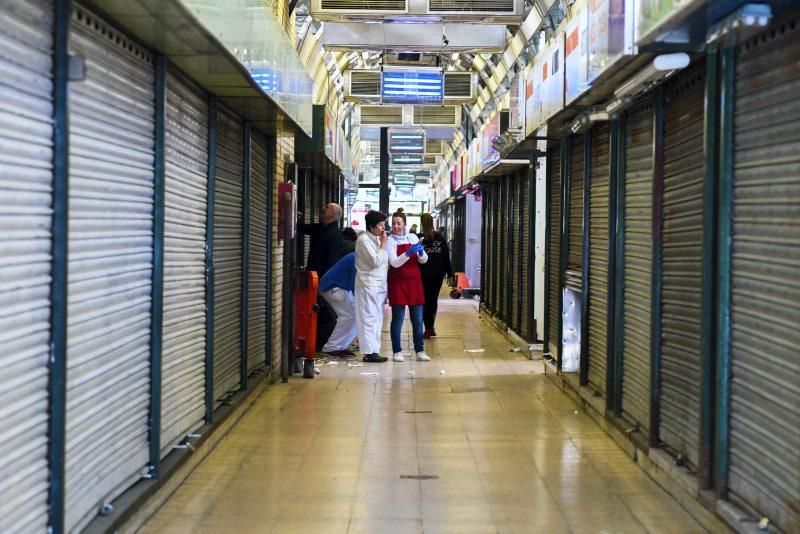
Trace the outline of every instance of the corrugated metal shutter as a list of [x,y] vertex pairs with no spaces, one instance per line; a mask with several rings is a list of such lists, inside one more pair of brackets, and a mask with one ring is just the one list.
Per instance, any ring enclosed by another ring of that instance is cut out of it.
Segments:
[[204,414],[205,334],[205,250],[208,156],[208,101],[204,93],[177,73],[169,72],[167,78],[166,168],[165,189],[164,292],[162,367],[162,455],[168,453],[175,442],[202,424]]
[[486,282],[486,271],[488,267],[488,237],[489,217],[488,202],[489,204],[488,189],[485,185],[480,185],[481,214],[482,219],[481,230],[481,247],[479,273],[480,271],[480,301],[484,306],[488,303],[487,293],[489,288]]
[[703,150],[705,65],[701,63],[670,81],[665,89],[666,103],[665,111],[662,270],[662,311],[660,411],[659,438],[675,452],[686,458],[692,466],[699,466],[701,331],[701,293],[703,221],[704,155]]
[[502,193],[499,182],[495,181],[493,185],[494,209],[494,226],[493,230],[494,250],[495,254],[491,274],[493,281],[493,291],[494,295],[493,302],[493,313],[499,315],[502,308],[502,291],[501,274],[503,266],[502,251],[501,243],[502,239],[502,215],[503,211],[502,202]]
[[284,341],[282,334],[283,315],[277,311],[281,309],[283,299],[284,255],[284,242],[277,238],[278,218],[278,184],[287,181],[297,181],[296,175],[287,176],[287,162],[292,160],[294,152],[294,141],[292,137],[276,137],[274,157],[269,164],[274,170],[274,178],[272,200],[272,225],[271,230],[273,238],[272,261],[272,281],[271,306],[273,311],[271,315],[272,325],[271,333],[273,370],[277,373],[280,368],[281,358],[281,352]]
[[215,297],[214,310],[214,398],[217,402],[240,385],[242,297],[242,279],[243,259],[242,244],[243,218],[243,124],[237,116],[220,105],[217,123],[217,167],[215,185],[214,242]]
[[519,278],[519,265],[521,261],[521,242],[519,218],[520,217],[519,190],[520,179],[517,173],[510,177],[509,186],[509,191],[513,206],[513,208],[510,212],[512,218],[512,222],[510,230],[510,249],[509,258],[511,266],[510,278],[511,280],[511,315],[508,319],[509,326],[515,331],[519,332],[519,309],[521,301],[521,286]]
[[500,220],[500,266],[497,274],[501,297],[501,301],[499,309],[499,316],[503,322],[508,322],[508,307],[510,303],[510,296],[508,290],[508,275],[511,261],[510,252],[510,247],[511,243],[509,234],[510,228],[508,220],[511,214],[510,212],[508,178],[506,176],[499,179],[498,183],[501,193],[501,203],[499,212]]
[[800,355],[800,198],[800,75],[796,61],[800,54],[800,12],[775,22],[769,31],[743,44],[737,57],[733,199],[732,264],[730,441],[729,498],[742,507],[768,517],[775,526],[785,532],[800,532],[800,511],[798,507],[800,460]]
[[523,338],[527,340],[531,340],[530,324],[532,320],[532,310],[529,309],[529,297],[530,293],[533,289],[528,277],[528,264],[533,262],[534,258],[530,252],[532,249],[530,241],[533,237],[529,235],[528,228],[528,223],[530,216],[528,191],[530,176],[530,171],[526,169],[521,172],[520,186],[521,210],[521,255],[520,259],[521,263],[521,308],[520,333]]
[[622,374],[622,412],[624,417],[634,423],[645,436],[649,435],[651,363],[652,243],[653,165],[653,126],[654,116],[652,99],[648,99],[631,109],[627,115],[626,156],[625,162],[624,257],[623,333]]
[[573,137],[571,141],[570,168],[568,228],[568,260],[565,275],[565,286],[570,288],[579,293],[582,291],[583,223],[584,154],[585,141],[584,135]]
[[269,182],[272,178],[269,168],[268,152],[266,138],[260,133],[253,131],[251,141],[250,206],[249,282],[248,301],[249,310],[248,324],[248,370],[252,371],[265,365],[267,341],[266,323],[267,313],[267,234],[268,230],[267,217],[267,191]]
[[[301,170],[303,174],[304,186],[304,207],[303,222],[311,225],[314,221],[315,210],[314,201],[314,181],[313,179],[314,171],[310,169]],[[297,258],[298,265],[303,266],[307,266],[307,260],[310,249],[310,235],[303,235],[303,252],[302,257]]]
[[549,205],[547,235],[548,239],[547,256],[549,274],[548,279],[548,308],[547,312],[548,322],[548,350],[553,357],[557,355],[561,337],[558,327],[561,293],[559,284],[560,230],[561,174],[560,149],[557,145],[548,150],[549,181],[548,186],[548,197]]
[[99,505],[116,497],[144,473],[149,457],[148,430],[153,233],[155,76],[153,56],[75,3],[70,28],[70,53],[85,58],[86,79],[69,83],[70,143],[67,387],[66,498],[66,530],[80,530],[97,512]]
[[53,7],[50,1],[13,0],[4,4],[0,32],[0,137],[0,253],[0,404],[0,517],[0,523],[21,532],[45,532],[48,524],[48,371],[50,332],[50,305],[52,217],[52,152],[53,120],[52,89]]
[[608,289],[610,180],[609,158],[610,144],[608,123],[601,123],[592,128],[591,147],[591,163],[589,233],[590,238],[589,253],[588,331],[588,385],[605,396],[606,391],[608,318]]

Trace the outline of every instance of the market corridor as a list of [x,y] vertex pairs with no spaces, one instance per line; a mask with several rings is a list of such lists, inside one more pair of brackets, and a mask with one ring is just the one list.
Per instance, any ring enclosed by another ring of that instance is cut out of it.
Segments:
[[[288,385],[277,384],[267,389],[247,413],[143,529],[147,532],[548,532],[700,532],[704,530],[677,503],[646,476],[585,414],[543,374],[543,362],[525,359],[492,325],[479,319],[473,302],[442,299],[437,327],[440,337],[426,342],[433,361],[359,365],[361,360],[323,364],[316,380],[292,379]],[[388,328],[383,350],[388,353]]]

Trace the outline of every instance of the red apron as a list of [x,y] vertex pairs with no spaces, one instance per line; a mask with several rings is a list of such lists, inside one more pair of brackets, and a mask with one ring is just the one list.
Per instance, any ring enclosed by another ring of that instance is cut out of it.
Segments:
[[[391,306],[403,306],[424,305],[425,301],[418,260],[418,255],[414,254],[401,267],[397,268],[390,267],[388,274],[388,297]],[[397,246],[397,256],[401,255],[411,248],[412,244],[401,244]]]

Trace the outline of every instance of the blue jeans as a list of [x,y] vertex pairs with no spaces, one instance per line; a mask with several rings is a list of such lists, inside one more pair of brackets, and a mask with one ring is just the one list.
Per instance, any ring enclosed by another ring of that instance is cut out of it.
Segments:
[[[420,352],[424,351],[424,347],[423,332],[424,328],[423,321],[423,305],[414,305],[409,307],[411,311],[411,318],[414,348],[415,352]],[[390,329],[393,353],[401,352],[401,331],[405,316],[405,310],[406,306],[392,306],[392,317]]]

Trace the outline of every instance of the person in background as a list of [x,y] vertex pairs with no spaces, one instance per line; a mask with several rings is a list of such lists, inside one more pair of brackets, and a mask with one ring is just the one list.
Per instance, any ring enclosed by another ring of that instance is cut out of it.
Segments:
[[417,361],[430,361],[430,357],[424,352],[423,329],[423,306],[425,301],[419,265],[426,262],[428,258],[417,236],[409,233],[406,224],[406,216],[401,207],[392,217],[392,230],[387,247],[390,268],[388,275],[388,296],[392,311],[391,332],[393,359],[396,363],[404,361],[401,343],[401,332],[407,305],[410,310],[414,347]]
[[445,276],[453,277],[449,248],[445,239],[440,233],[434,231],[433,216],[429,213],[423,213],[421,217],[422,235],[422,243],[429,260],[420,266],[425,299],[423,318],[425,330],[423,337],[427,339],[436,335],[435,326],[435,320],[438,308],[438,297]]
[[386,250],[388,238],[384,229],[385,214],[375,211],[369,211],[365,217],[366,230],[357,239],[355,249],[355,266],[356,270],[355,287],[355,308],[357,332],[363,362],[385,363],[389,359],[380,355],[383,318],[383,306],[387,292],[388,256]]
[[346,255],[327,271],[320,281],[319,286],[320,295],[324,298],[333,309],[337,317],[335,327],[321,351],[332,356],[345,357],[355,355],[348,348],[356,336],[354,287],[356,274],[355,259],[355,253],[352,252]]
[[[342,209],[337,203],[327,203],[320,213],[320,223],[306,223],[298,222],[298,234],[310,235],[310,246],[306,266],[307,270],[317,272],[318,279],[322,278],[326,273],[342,256],[343,237],[338,227],[342,214]],[[319,309],[317,327],[317,345],[316,350],[320,350],[327,341],[335,326],[336,317],[333,311],[324,299],[318,298]],[[298,219],[302,217],[302,213],[298,211]]]
[[351,227],[347,227],[342,230],[343,240],[343,247],[342,256],[344,256],[355,251],[355,243],[358,237],[355,230]]
[[417,235],[417,224],[412,224],[412,225],[410,228],[410,229],[409,233]]

